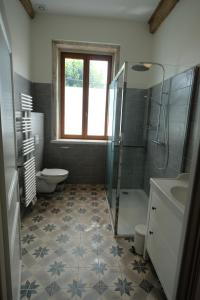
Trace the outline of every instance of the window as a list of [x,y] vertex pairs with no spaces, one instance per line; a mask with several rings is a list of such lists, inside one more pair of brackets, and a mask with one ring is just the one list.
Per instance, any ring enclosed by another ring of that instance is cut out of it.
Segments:
[[64,52],[61,55],[61,138],[84,139],[106,139],[107,135],[107,109],[108,87],[111,80],[111,69],[112,57],[110,56],[69,53]]

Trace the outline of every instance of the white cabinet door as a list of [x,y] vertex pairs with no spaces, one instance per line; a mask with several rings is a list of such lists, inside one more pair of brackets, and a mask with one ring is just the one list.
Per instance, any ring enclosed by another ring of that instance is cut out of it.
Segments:
[[147,250],[155,269],[162,284],[164,290],[168,299],[171,300],[173,294],[177,263],[179,245],[180,241],[181,232],[182,224],[182,220],[179,216],[174,213],[173,208],[165,197],[159,194],[151,187],[148,215],[148,229],[147,233],[146,244]]
[[151,220],[151,224],[149,228],[150,233],[152,233],[148,235],[147,244],[147,246],[148,252],[155,269],[163,287],[165,292],[168,299],[169,300],[171,300],[173,292],[175,277],[177,260],[175,256],[171,253],[170,248],[170,244],[164,240],[162,234],[161,236],[160,231],[158,225]]
[[20,249],[20,238],[19,215],[19,201],[18,178],[18,174],[16,166],[16,152],[15,135],[14,112],[13,86],[12,77],[12,67],[11,54],[6,32],[0,12],[0,200],[0,249],[1,253],[0,258],[0,285],[2,288],[2,299],[9,300],[15,300],[19,299],[20,285],[20,268],[21,264]]
[[153,189],[151,193],[152,203],[152,208],[156,208],[155,209],[151,209],[151,218],[153,218],[156,223],[159,224],[159,230],[162,234],[163,239],[169,243],[170,245],[170,250],[175,254],[173,255],[178,255],[182,226],[182,218],[176,214],[175,213],[173,209],[173,206],[169,205],[169,201],[165,198],[160,195],[158,195]]

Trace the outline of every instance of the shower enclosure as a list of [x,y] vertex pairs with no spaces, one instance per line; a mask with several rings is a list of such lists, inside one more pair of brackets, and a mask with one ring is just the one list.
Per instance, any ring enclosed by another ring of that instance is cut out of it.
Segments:
[[142,89],[131,88],[128,79],[131,71],[129,62],[125,62],[113,81],[110,87],[108,118],[108,129],[107,174],[107,193],[108,201],[110,206],[115,235],[133,235],[135,225],[146,222],[147,209],[148,205],[148,200],[144,191],[142,190],[143,182],[142,178],[144,166],[145,144],[145,136],[147,113],[147,96],[148,90]]
[[[148,205],[148,198],[150,177],[176,177],[183,169],[181,160],[175,171],[171,166],[174,165],[175,155],[169,158],[169,122],[173,122],[175,106],[171,103],[170,117],[169,118],[170,98],[170,90],[173,79],[164,80],[165,68],[161,65],[157,63],[141,63],[135,64],[131,62],[125,62],[112,82],[110,86],[109,94],[108,117],[108,137],[107,160],[107,197],[110,209],[114,232],[115,236],[129,236],[134,235],[134,229],[137,224],[146,224]],[[187,120],[189,113],[190,94],[184,101],[184,106],[187,110],[180,117],[181,124],[185,124],[181,133],[183,137],[179,142],[180,148],[176,155],[181,158],[183,155],[187,124]],[[173,128],[170,127],[171,135]],[[137,72],[139,71],[149,71],[147,72]]]

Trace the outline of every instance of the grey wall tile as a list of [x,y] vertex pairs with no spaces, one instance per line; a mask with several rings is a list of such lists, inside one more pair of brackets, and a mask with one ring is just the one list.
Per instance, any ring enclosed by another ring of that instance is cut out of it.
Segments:
[[171,89],[172,91],[177,90],[184,88],[188,86],[191,86],[194,78],[194,68],[187,70],[186,71],[175,76],[171,79]]
[[[164,163],[167,147],[158,146],[152,142],[156,134],[156,127],[159,107],[155,102],[159,101],[159,88],[157,85],[151,89],[151,97],[149,117],[149,130],[147,140],[144,177],[144,188],[147,194],[149,193],[149,182],[151,177],[175,177],[182,171],[185,151],[185,142],[186,138],[190,104],[192,92],[192,85],[194,78],[194,70],[190,69],[170,79],[165,86],[165,91],[169,93],[163,97],[165,97],[164,102],[167,103],[167,97],[169,97],[169,104],[168,108],[169,114],[169,159],[167,169],[161,169]],[[164,139],[164,128],[163,115],[162,115],[160,133],[160,139]],[[168,90],[166,90],[167,86]]]
[[105,183],[106,163],[106,145],[83,145],[85,144],[78,145],[74,144],[65,146],[54,144],[49,143],[45,153],[45,167],[52,168],[63,168],[69,170],[70,173],[68,181],[72,183]]
[[50,143],[51,137],[51,103],[52,89],[51,84],[33,83],[32,86],[32,91],[34,99],[34,111],[40,112],[44,113],[44,139],[45,143],[44,148],[44,167],[49,168],[63,168],[69,170],[70,174],[67,182],[76,183],[105,183],[106,163],[106,145],[87,145],[83,144],[59,145]]
[[132,89],[128,88],[126,93],[124,119],[123,129],[124,133],[124,144],[127,145],[139,146],[144,145],[144,131],[145,127],[144,118],[146,106],[147,99],[145,97],[147,93],[145,90],[139,89]]
[[31,95],[31,81],[28,80],[17,73],[15,71],[14,76],[14,92],[15,106],[15,110],[17,111],[21,111],[21,99],[20,97],[21,93],[25,93],[26,94]]

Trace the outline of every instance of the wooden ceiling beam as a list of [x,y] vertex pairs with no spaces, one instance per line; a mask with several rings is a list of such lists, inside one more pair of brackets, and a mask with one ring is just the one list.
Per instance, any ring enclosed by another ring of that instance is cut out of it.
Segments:
[[29,16],[29,17],[33,19],[35,15],[35,14],[32,4],[30,0],[19,0],[23,6],[25,10]]
[[149,29],[150,33],[155,33],[156,31],[162,23],[167,17],[179,1],[180,0],[161,0],[151,17],[148,22],[149,25]]

